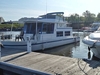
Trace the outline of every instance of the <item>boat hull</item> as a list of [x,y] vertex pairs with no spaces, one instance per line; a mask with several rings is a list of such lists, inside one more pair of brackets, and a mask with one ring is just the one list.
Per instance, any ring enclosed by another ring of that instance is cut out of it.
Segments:
[[[32,51],[44,50],[45,49],[59,46],[67,44],[74,43],[80,41],[80,38],[78,37],[74,37],[76,38],[70,38],[57,40],[50,41],[44,42],[39,42],[35,43],[31,42],[31,47]],[[2,41],[2,43],[4,47],[5,48],[9,48],[18,49],[27,50],[27,42],[23,41],[18,42],[12,41],[13,42],[9,41]]]
[[94,56],[98,58],[100,58],[100,41],[98,40],[93,40],[88,38],[88,36],[86,37],[82,40],[84,44],[87,44],[90,48],[90,49],[93,53]]
[[95,46],[97,47],[95,48],[90,49],[92,50],[94,56],[100,59],[100,47],[99,46]]

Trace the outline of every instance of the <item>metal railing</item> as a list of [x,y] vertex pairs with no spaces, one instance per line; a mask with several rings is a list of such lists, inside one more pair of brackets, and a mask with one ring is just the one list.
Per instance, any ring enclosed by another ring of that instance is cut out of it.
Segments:
[[0,62],[0,75],[52,75],[47,73],[46,73],[34,70],[29,69],[22,67],[17,66],[10,64],[9,64],[5,62]]

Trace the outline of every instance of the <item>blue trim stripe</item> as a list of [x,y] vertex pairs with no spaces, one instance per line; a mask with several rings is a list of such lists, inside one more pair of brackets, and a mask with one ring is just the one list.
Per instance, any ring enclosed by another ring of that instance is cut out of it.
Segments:
[[[64,39],[52,41],[45,42],[39,43],[32,43],[32,45],[35,45],[47,43],[56,42],[61,41],[74,39],[75,38],[70,38],[68,39]],[[5,46],[27,46],[27,44],[23,45],[2,45]]]

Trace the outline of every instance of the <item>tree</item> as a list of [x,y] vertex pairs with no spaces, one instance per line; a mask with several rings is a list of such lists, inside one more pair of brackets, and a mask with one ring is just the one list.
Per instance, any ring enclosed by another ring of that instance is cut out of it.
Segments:
[[79,20],[79,15],[75,13],[76,14],[69,15],[71,16],[66,18],[68,19],[65,19],[69,22],[78,22]]
[[86,12],[83,12],[83,16],[85,17],[85,22],[94,22],[96,18],[96,15],[92,13],[89,12],[91,11],[86,10]]
[[100,13],[98,13],[97,16],[97,21],[100,22]]

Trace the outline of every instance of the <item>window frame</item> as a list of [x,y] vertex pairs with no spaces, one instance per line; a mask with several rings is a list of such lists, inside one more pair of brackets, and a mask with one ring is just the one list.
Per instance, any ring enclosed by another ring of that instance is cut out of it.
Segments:
[[63,31],[57,31],[56,34],[57,37],[63,37]]

